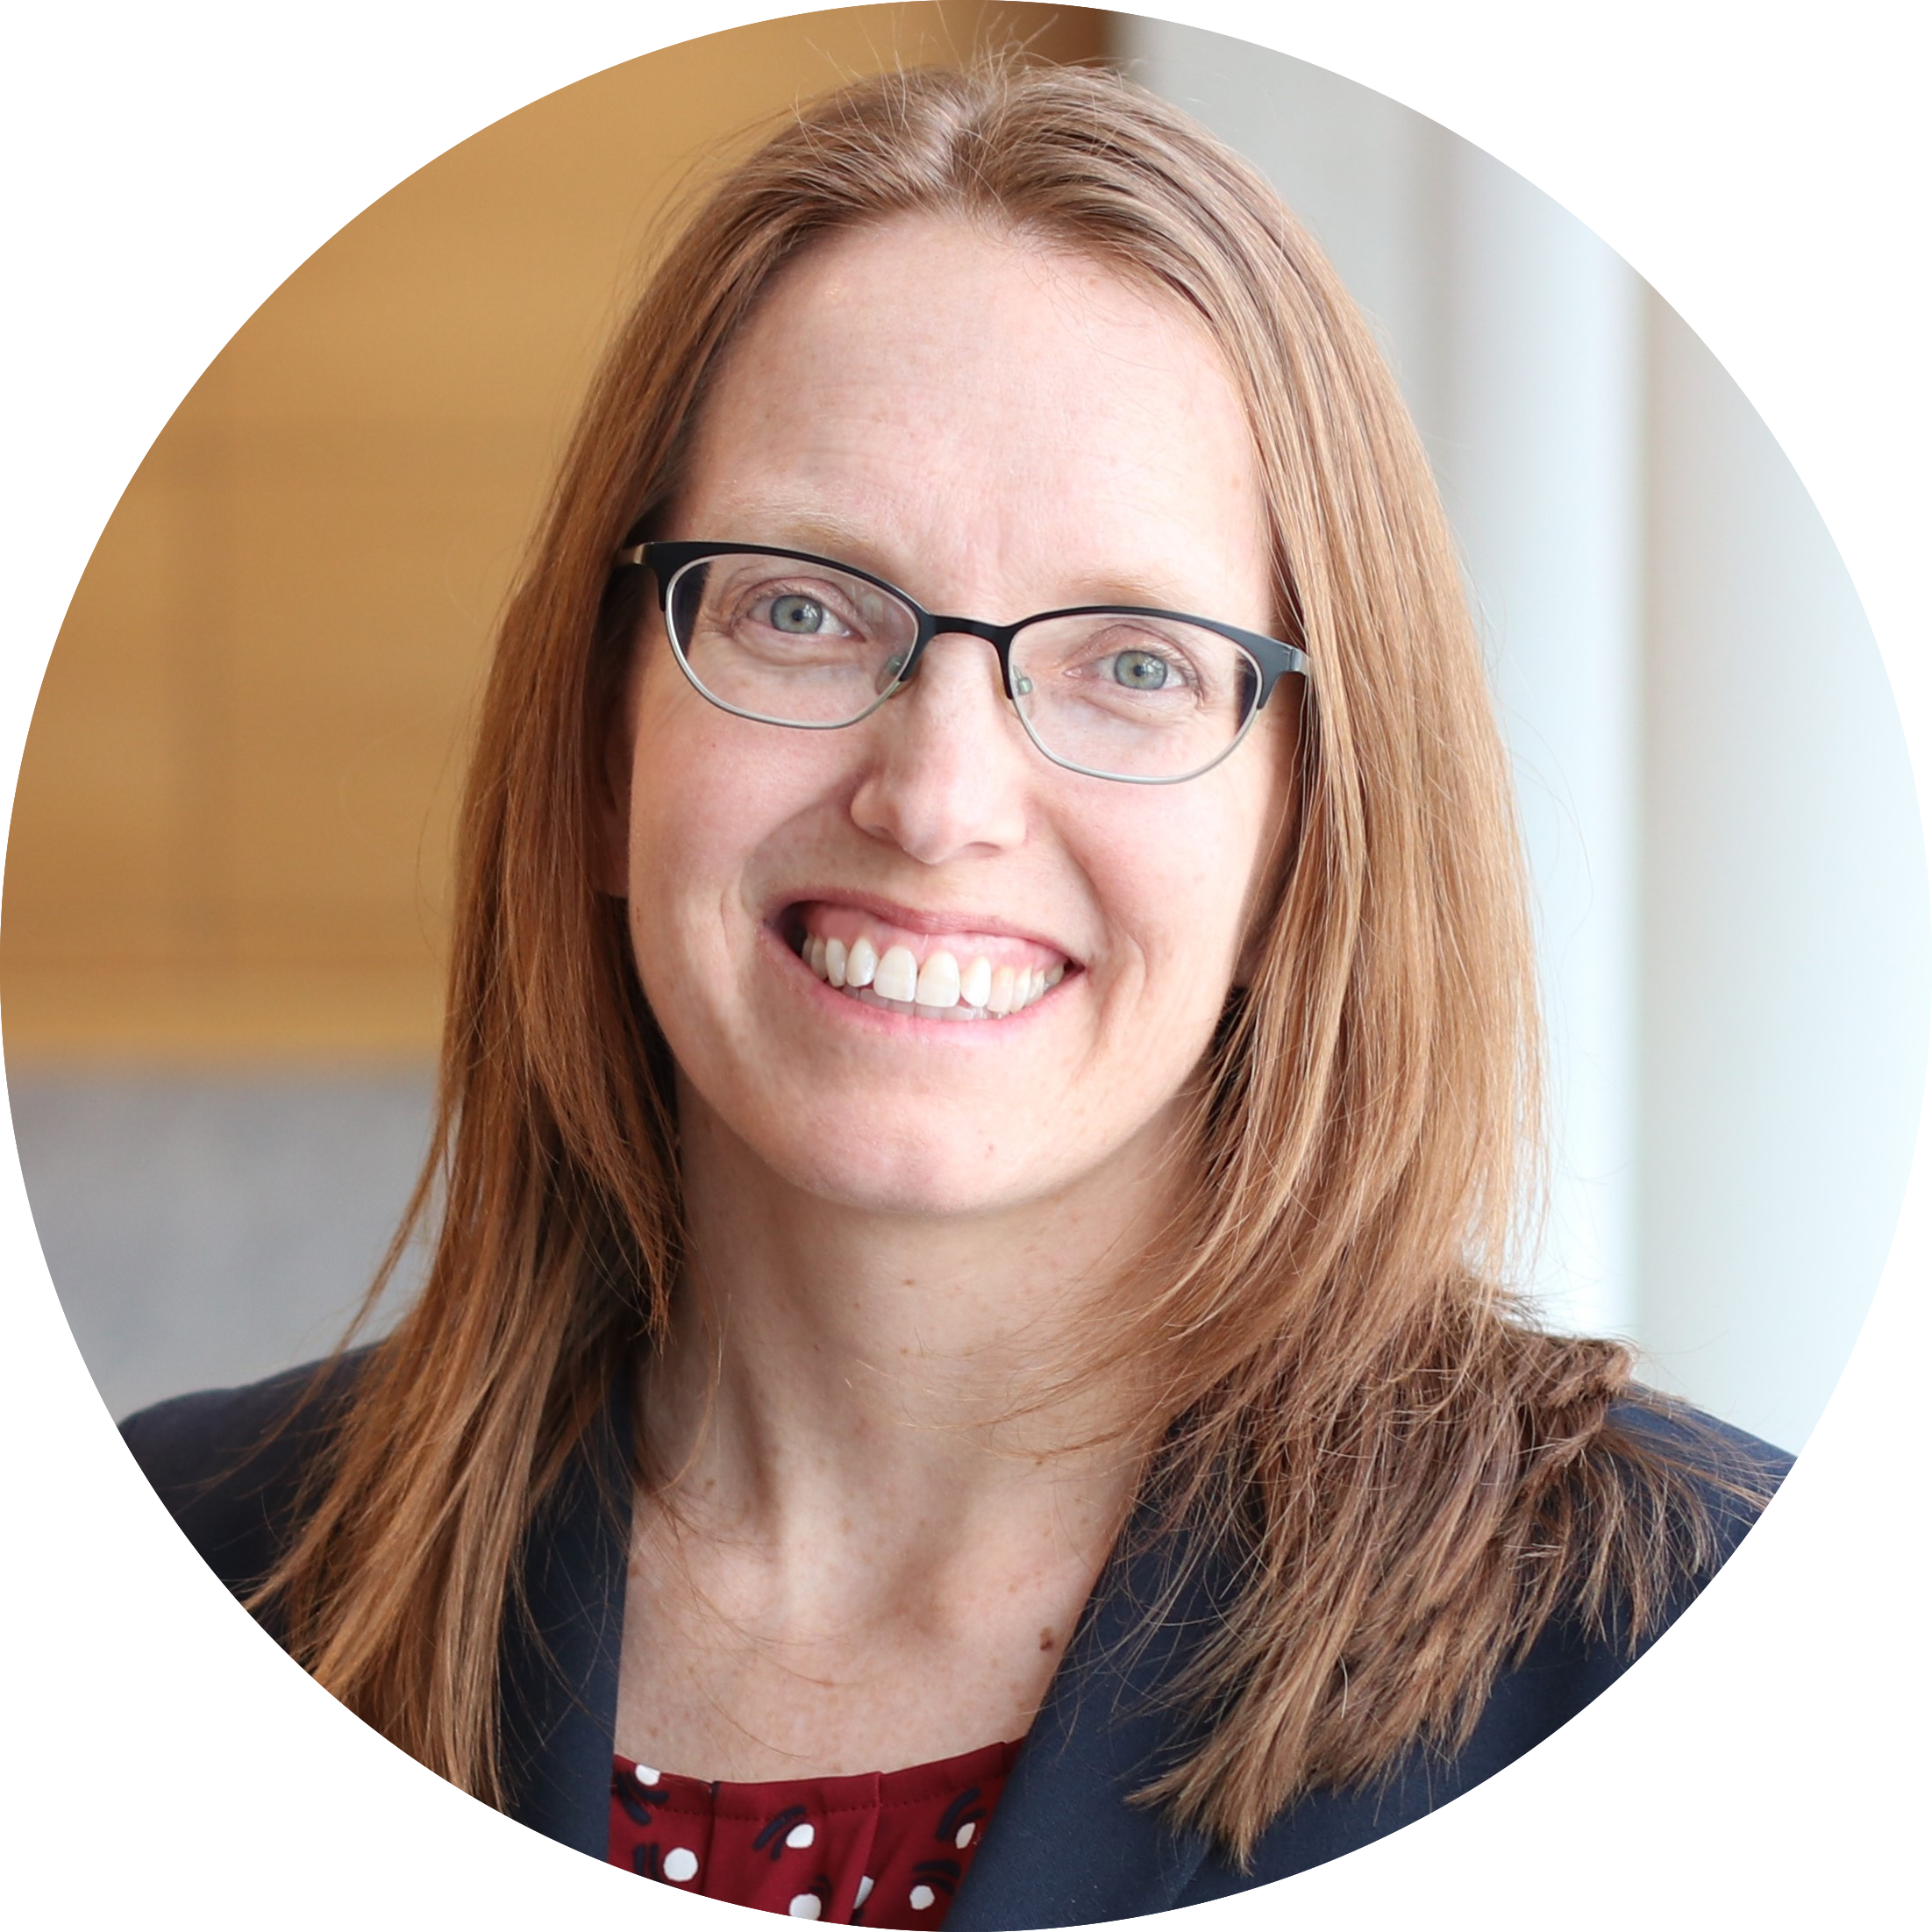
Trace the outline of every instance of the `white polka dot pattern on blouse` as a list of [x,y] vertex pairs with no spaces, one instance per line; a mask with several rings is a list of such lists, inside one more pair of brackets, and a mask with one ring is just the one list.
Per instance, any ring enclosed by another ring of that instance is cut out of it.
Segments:
[[935,1932],[983,1846],[986,1821],[999,1802],[1018,1746],[1003,1743],[949,1759],[866,1777],[787,1780],[747,1786],[698,1779],[614,1754],[608,1862],[681,1890],[781,1916],[874,1927],[874,1932]]

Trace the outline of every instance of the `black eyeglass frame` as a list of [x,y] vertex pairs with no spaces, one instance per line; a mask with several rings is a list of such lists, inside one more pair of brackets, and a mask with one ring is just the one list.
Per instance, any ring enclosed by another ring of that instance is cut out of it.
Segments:
[[[1060,768],[1117,782],[1156,785],[1185,782],[1214,768],[1237,748],[1284,674],[1307,675],[1308,657],[1299,646],[1222,622],[1163,609],[1111,603],[1075,606],[1040,612],[1004,625],[959,616],[931,613],[896,584],[853,566],[808,552],[750,543],[702,540],[647,540],[639,524],[627,533],[614,561],[614,568],[641,567],[650,569],[657,581],[659,606],[671,647],[688,679],[706,700],[731,714],[786,729],[824,731],[845,729],[871,716],[915,677],[926,647],[936,636],[956,634],[975,637],[992,645],[997,657],[1003,691],[1036,750]],[[1059,618],[1112,613],[1182,623],[1222,636],[1239,646],[1255,664],[1256,694],[1240,726],[1225,749],[1208,765],[1174,777],[1133,775],[1096,771],[1058,756],[1039,741],[1015,692],[1010,653],[1014,638],[1032,625]],[[916,635],[895,680],[866,709],[852,718],[828,724],[776,719],[727,702],[707,688],[688,659],[670,618],[671,591],[677,578],[693,565],[732,553],[766,556],[831,568],[869,584],[902,603],[916,617]]]

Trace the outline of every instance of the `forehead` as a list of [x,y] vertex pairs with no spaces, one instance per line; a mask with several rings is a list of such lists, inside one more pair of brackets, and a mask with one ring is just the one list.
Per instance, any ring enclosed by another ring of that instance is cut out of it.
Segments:
[[822,242],[781,273],[725,356],[695,428],[678,506],[681,534],[866,551],[853,560],[942,579],[1022,584],[1121,576],[1172,581],[1173,592],[1266,575],[1265,521],[1250,427],[1230,372],[1204,328],[1180,302],[1094,260],[956,218],[909,217]]

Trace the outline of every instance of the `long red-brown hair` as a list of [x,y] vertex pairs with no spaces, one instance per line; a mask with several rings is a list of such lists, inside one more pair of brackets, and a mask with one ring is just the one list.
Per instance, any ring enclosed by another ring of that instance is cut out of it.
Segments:
[[611,1385],[664,1334],[681,1256],[678,1143],[667,1051],[634,977],[621,909],[594,884],[602,745],[635,624],[609,588],[619,535],[669,496],[709,374],[776,271],[824,234],[917,210],[998,225],[1088,256],[1189,306],[1219,346],[1247,403],[1273,524],[1280,617],[1309,651],[1294,852],[1266,916],[1252,984],[1235,996],[1197,1087],[1190,1142],[1200,1177],[1184,1226],[1139,1265],[1084,1373],[1132,1369],[1155,1386],[1164,1493],[1236,1548],[1240,1590],[1183,1689],[1217,1722],[1145,1796],[1240,1852],[1306,1784],[1371,1779],[1416,1738],[1464,1736],[1495,1675],[1559,1608],[1641,1635],[1679,1570],[1709,1559],[1691,1486],[1608,1420],[1631,1373],[1622,1346],[1539,1332],[1503,1286],[1533,1164],[1536,1054],[1530,945],[1508,780],[1453,550],[1418,440],[1362,319],[1315,246],[1258,175],[1173,109],[1110,75],[1004,61],[867,80],[810,104],[713,189],[659,264],[603,362],[500,631],[467,795],[437,1138],[410,1223],[436,1220],[434,1255],[420,1298],[367,1360],[295,1542],[264,1588],[294,1651],[324,1684],[404,1749],[469,1791],[495,1800],[498,1650],[525,1527]]

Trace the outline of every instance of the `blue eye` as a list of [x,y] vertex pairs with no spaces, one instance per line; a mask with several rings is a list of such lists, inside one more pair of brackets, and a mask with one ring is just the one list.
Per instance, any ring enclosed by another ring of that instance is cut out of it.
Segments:
[[1111,675],[1116,682],[1132,691],[1152,691],[1164,688],[1170,681],[1173,667],[1163,659],[1147,651],[1123,651],[1115,655],[1111,662]]
[[770,622],[775,630],[795,635],[815,635],[831,627],[826,609],[817,600],[801,594],[788,594],[774,598],[770,610]]

